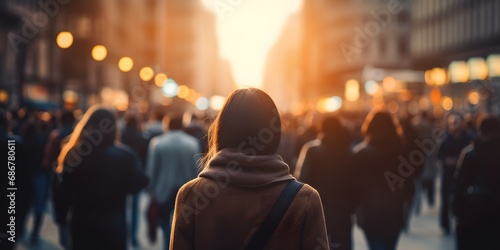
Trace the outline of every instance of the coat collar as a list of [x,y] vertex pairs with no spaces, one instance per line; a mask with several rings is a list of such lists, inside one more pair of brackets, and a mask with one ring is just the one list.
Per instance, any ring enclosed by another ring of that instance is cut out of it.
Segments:
[[288,166],[279,155],[275,154],[271,155],[257,155],[253,156],[244,154],[234,149],[223,149],[216,154],[210,161],[207,167],[200,173],[200,177],[212,179],[218,181],[222,181],[226,182],[230,185],[241,187],[261,187],[278,182],[280,182],[295,179],[290,175],[290,171]]

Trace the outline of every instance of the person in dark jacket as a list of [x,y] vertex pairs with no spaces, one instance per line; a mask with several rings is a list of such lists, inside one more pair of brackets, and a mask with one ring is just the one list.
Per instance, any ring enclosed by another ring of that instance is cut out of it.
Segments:
[[466,147],[463,151],[458,162],[456,184],[455,183],[453,208],[457,221],[457,246],[459,250],[480,249],[498,249],[500,246],[498,239],[500,235],[500,126],[500,120],[495,117],[488,117],[480,122],[480,137],[472,144]]
[[65,198],[59,184],[60,184],[54,171],[57,166],[57,158],[61,151],[62,146],[67,138],[72,133],[75,120],[73,111],[67,110],[61,114],[60,121],[60,127],[53,130],[50,134],[45,150],[43,164],[45,169],[50,170],[52,174],[51,182],[52,190],[52,197],[54,209],[54,218],[59,230],[59,242],[65,249],[69,249],[69,227],[67,224],[66,216],[69,208],[68,202]]
[[140,161],[134,152],[128,146],[116,144],[116,118],[112,112],[99,106],[93,106],[85,114],[75,128],[68,142],[63,148],[58,160],[57,172],[62,175],[62,187],[70,201],[72,213],[71,223],[72,243],[72,249],[126,249],[126,237],[127,233],[125,209],[126,195],[138,192],[147,185],[148,179],[143,172]]
[[50,131],[49,128],[49,124],[45,121],[39,118],[37,113],[32,113],[30,117],[21,129],[21,135],[23,139],[26,152],[30,152],[30,156],[25,159],[26,164],[30,166],[34,171],[33,182],[34,189],[33,204],[32,202],[34,218],[33,223],[33,228],[30,239],[32,244],[37,244],[39,241],[40,233],[43,223],[46,208],[46,204],[48,197],[50,174],[50,170],[43,166],[43,162],[44,152]]
[[398,168],[400,161],[399,157],[405,155],[404,142],[401,128],[398,123],[389,113],[381,111],[372,111],[367,117],[362,127],[362,132],[364,136],[364,140],[354,148],[354,164],[357,176],[356,183],[356,188],[359,193],[359,210],[357,214],[357,221],[363,230],[368,242],[370,249],[395,249],[401,231],[403,226],[403,211],[404,193],[405,189],[402,180],[396,184],[392,183],[391,178],[399,173]]
[[457,115],[453,114],[448,117],[448,133],[441,145],[438,152],[438,158],[442,163],[441,190],[440,225],[445,235],[450,234],[450,206],[452,190],[453,180],[458,159],[462,149],[471,143],[471,137],[465,132],[461,117]]
[[310,142],[305,144],[299,157],[297,164],[295,176],[301,181],[307,183],[316,188],[322,197],[328,234],[330,239],[330,245],[337,249],[352,249],[352,223],[351,216],[354,212],[354,207],[353,194],[351,185],[354,177],[351,166],[353,158],[350,147],[352,138],[348,130],[344,127],[336,116],[329,116],[324,119],[321,126],[322,138]]
[[[126,145],[133,149],[138,156],[143,167],[145,166],[149,141],[141,130],[140,125],[139,119],[134,115],[129,115],[126,119],[125,127],[121,133],[121,142]],[[140,195],[138,194],[133,195],[132,200],[131,223],[131,242],[134,247],[138,246],[137,232],[138,228],[138,220]]]

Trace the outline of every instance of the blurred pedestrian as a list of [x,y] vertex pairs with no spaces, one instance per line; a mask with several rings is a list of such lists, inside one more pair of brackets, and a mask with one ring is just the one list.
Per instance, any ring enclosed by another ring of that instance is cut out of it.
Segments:
[[180,187],[197,176],[198,172],[197,163],[201,153],[200,145],[197,139],[183,131],[183,119],[181,115],[172,114],[169,118],[168,127],[169,131],[152,139],[149,146],[146,171],[151,180],[148,190],[152,196],[152,200],[158,204],[160,214],[159,223],[163,233],[164,239],[164,249],[168,249],[170,240],[171,224],[171,218],[174,208],[175,198]]
[[[244,249],[256,242],[264,244],[260,249],[329,249],[321,200],[317,191],[305,183],[293,199],[289,195],[291,205],[280,203],[282,209],[274,209],[273,205],[282,192],[291,182],[293,186],[300,186],[289,173],[289,168],[276,153],[280,142],[281,128],[280,116],[272,99],[263,91],[253,88],[237,90],[230,95],[209,131],[209,152],[204,159],[204,167],[198,178],[186,184],[180,189],[177,197],[170,245],[172,249]],[[272,207],[274,211],[280,210],[285,214],[282,218],[273,213],[271,217],[276,221],[276,228],[266,223],[265,228],[273,228],[266,232],[259,230]],[[253,240],[265,238],[269,240]]]
[[453,114],[448,117],[448,132],[438,151],[438,157],[442,164],[441,187],[441,197],[440,220],[440,226],[446,236],[450,233],[450,202],[452,191],[453,180],[457,164],[458,158],[463,148],[470,144],[472,138],[465,132],[464,125],[460,116]]
[[323,121],[321,125],[321,130],[322,138],[306,143],[303,148],[298,160],[295,176],[301,181],[309,184],[313,187],[317,189],[322,198],[326,222],[327,230],[329,235],[330,245],[337,249],[344,249],[348,250],[352,249],[352,222],[351,217],[354,212],[354,207],[355,203],[354,194],[351,186],[354,180],[354,174],[352,171],[352,165],[353,157],[350,146],[352,142],[352,138],[349,132],[341,123],[338,117],[334,116],[328,116]]
[[151,112],[150,118],[149,122],[146,123],[145,133],[147,138],[150,140],[155,137],[164,133],[163,129],[162,120],[164,116],[162,111],[160,109],[156,109]]
[[72,215],[71,219],[72,249],[126,249],[127,235],[125,204],[127,194],[135,193],[148,184],[148,178],[144,175],[139,158],[129,147],[116,143],[117,128],[115,115],[109,110],[98,106],[92,106],[84,115],[78,123],[58,158],[57,172],[62,174],[61,188],[70,202]]
[[[412,212],[412,208],[414,204],[414,198],[416,190],[416,181],[423,171],[423,169],[425,162],[425,153],[420,154],[423,159],[419,159],[419,162],[414,160],[412,166],[413,170],[409,176],[405,177],[404,186],[404,199],[403,208],[404,222],[403,229],[406,233],[410,228],[410,223]],[[410,156],[412,153],[416,154],[416,152],[422,152],[417,143],[419,138],[418,132],[412,123],[412,116],[409,115],[404,118],[400,122],[404,137],[405,145],[407,154],[406,159],[410,160]],[[417,164],[413,164],[414,163],[419,163]]]
[[498,249],[500,246],[498,237],[500,236],[500,127],[500,120],[495,117],[488,117],[481,121],[479,127],[480,137],[463,150],[458,163],[456,184],[454,191],[454,213],[457,219],[457,246],[459,250],[480,249]]
[[[149,141],[141,130],[141,126],[139,118],[136,115],[130,114],[125,118],[125,124],[124,128],[121,132],[121,142],[126,145],[130,147],[136,154],[139,158],[142,166],[144,167],[146,163],[146,159]],[[131,221],[131,226],[130,230],[131,236],[131,243],[133,247],[137,247],[138,245],[137,233],[139,220],[139,214],[140,192],[134,194],[132,198]]]
[[66,216],[69,208],[69,203],[64,196],[60,186],[60,183],[57,179],[55,170],[57,166],[57,158],[61,151],[62,145],[66,143],[69,135],[72,133],[75,120],[73,112],[69,110],[62,111],[59,121],[60,127],[55,129],[50,133],[45,150],[43,162],[45,168],[51,171],[51,179],[52,197],[54,212],[54,219],[59,231],[59,243],[66,249],[70,249],[69,240],[70,234]]
[[420,213],[421,208],[422,194],[424,194],[427,200],[428,207],[433,207],[435,203],[435,184],[438,171],[436,159],[437,159],[437,142],[433,140],[432,135],[434,129],[437,129],[434,125],[432,116],[429,112],[425,111],[421,113],[421,114],[415,126],[415,129],[420,143],[427,143],[430,145],[429,152],[426,152],[425,159],[422,169],[422,173],[418,176],[416,181],[417,185],[417,193],[415,199],[415,211],[417,215]]
[[184,118],[188,117],[189,118],[187,124],[188,124],[185,129],[186,133],[198,139],[199,144],[201,149],[203,153],[207,153],[208,140],[207,137],[207,132],[204,126],[204,123],[200,121],[200,120],[196,114],[192,114],[186,113],[185,115],[184,113]]
[[32,233],[30,238],[31,244],[37,244],[39,241],[40,231],[43,224],[48,196],[50,175],[50,169],[44,167],[43,160],[45,148],[50,131],[47,122],[39,118],[39,113],[34,112],[29,115],[32,117],[29,117],[24,125],[21,129],[21,136],[22,136],[26,152],[30,152],[30,157],[26,157],[26,164],[28,165],[34,170],[33,183],[35,189],[33,200],[33,212],[34,216]]
[[405,192],[404,181],[394,183],[389,179],[391,175],[398,175],[398,167],[400,163],[399,157],[406,155],[405,145],[401,128],[396,120],[387,112],[374,110],[367,117],[362,127],[362,132],[364,136],[364,140],[354,148],[355,165],[357,177],[356,183],[360,198],[359,210],[356,215],[357,222],[363,230],[369,245],[370,249],[383,249],[390,250],[395,249],[397,244],[400,233],[403,227],[403,205]]

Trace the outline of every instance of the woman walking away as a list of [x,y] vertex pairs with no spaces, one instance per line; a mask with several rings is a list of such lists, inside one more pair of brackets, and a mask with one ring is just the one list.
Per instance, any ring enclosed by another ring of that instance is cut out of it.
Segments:
[[268,95],[259,89],[251,88],[235,90],[228,99],[209,130],[209,151],[205,159],[203,169],[199,177],[182,186],[178,193],[174,215],[170,245],[173,249],[329,249],[321,200],[317,191],[308,185],[297,182],[289,173],[289,168],[276,153],[280,141],[281,123],[275,104]]
[[358,173],[357,186],[360,196],[360,207],[357,216],[357,221],[363,230],[371,250],[392,250],[396,248],[397,243],[403,224],[404,181],[403,177],[399,176],[398,167],[400,157],[405,155],[404,143],[402,135],[402,131],[396,120],[393,119],[389,113],[385,112],[372,111],[366,119],[362,127],[362,131],[364,135],[364,140],[354,148],[356,173]]
[[112,112],[107,109],[97,106],[90,108],[76,126],[68,142],[63,148],[58,160],[57,172],[63,175],[61,186],[70,202],[72,211],[71,225],[72,241],[72,249],[126,249],[126,228],[125,203],[127,194],[135,193],[147,185],[148,179],[144,174],[139,159],[130,148],[123,145],[117,145],[115,141],[117,132],[116,119]]

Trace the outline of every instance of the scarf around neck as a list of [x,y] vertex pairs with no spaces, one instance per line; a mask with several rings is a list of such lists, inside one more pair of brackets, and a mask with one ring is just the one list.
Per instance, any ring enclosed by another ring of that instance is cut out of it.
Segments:
[[279,182],[295,179],[291,174],[288,166],[278,154],[268,155],[256,155],[254,156],[241,153],[234,149],[223,149],[216,154],[210,161],[207,167],[200,172],[199,177],[207,178],[220,181],[222,180],[230,185],[241,187],[261,187]]

